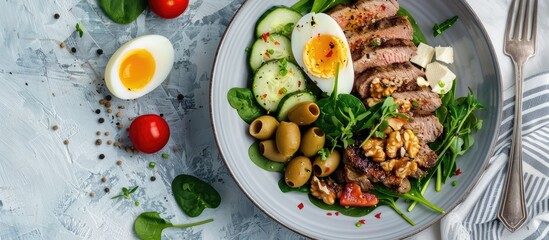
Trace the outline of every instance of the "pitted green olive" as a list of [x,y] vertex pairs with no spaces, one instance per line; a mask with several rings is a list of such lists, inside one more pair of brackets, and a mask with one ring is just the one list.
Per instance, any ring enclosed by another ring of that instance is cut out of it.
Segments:
[[317,120],[320,114],[320,110],[317,104],[313,102],[303,102],[298,104],[291,109],[290,109],[288,113],[288,117],[289,121],[293,122],[301,126],[310,124]]
[[313,171],[316,176],[320,177],[324,177],[329,175],[335,171],[340,163],[341,157],[340,153],[336,150],[335,150],[324,160],[322,160],[320,156],[317,156],[314,161],[313,166]]
[[270,138],[274,135],[279,124],[279,122],[273,117],[269,115],[265,115],[255,119],[250,125],[249,128],[249,134],[255,138],[259,139],[260,140],[265,140]]
[[301,135],[300,130],[297,124],[290,122],[286,122],[282,121],[278,127],[276,131],[276,136],[275,138],[278,151],[284,155],[288,156],[292,155],[297,152],[299,148],[301,139]]
[[259,150],[262,155],[266,158],[272,161],[278,162],[282,162],[282,163],[286,162],[290,159],[291,155],[285,155],[280,153],[277,148],[276,145],[275,141],[271,139],[259,142]]
[[307,130],[302,136],[300,148],[300,150],[303,154],[303,155],[308,157],[312,157],[317,154],[318,151],[324,147],[325,141],[325,135],[323,131],[319,128],[317,127],[312,127]]
[[306,157],[300,156],[291,160],[286,167],[285,172],[285,181],[287,185],[293,188],[297,188],[302,186],[307,183],[311,175],[312,171],[312,165],[310,159]]

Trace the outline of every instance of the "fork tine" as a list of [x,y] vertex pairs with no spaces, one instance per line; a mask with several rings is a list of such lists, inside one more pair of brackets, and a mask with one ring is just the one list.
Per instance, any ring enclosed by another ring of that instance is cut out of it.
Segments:
[[516,1],[513,1],[511,6],[509,7],[508,14],[507,22],[505,32],[504,39],[505,37],[505,42],[508,42],[510,38],[509,36],[510,32],[511,27],[512,29],[512,24],[511,26],[513,19],[514,11],[516,3]]
[[521,22],[524,18],[523,5],[523,0],[518,0],[517,2],[518,6],[515,5],[515,8],[519,7],[518,8],[518,9],[515,16],[514,29],[511,38],[512,39],[520,40],[521,39],[520,32]]
[[524,15],[522,25],[522,32],[521,36],[519,40],[529,40],[529,36],[528,35],[530,28],[531,25],[529,25],[530,21],[530,15],[531,17],[530,8],[531,2],[530,0],[526,0],[525,7]]
[[532,24],[531,41],[533,41],[534,45],[534,49],[535,47],[536,41],[537,23],[538,13],[537,15],[538,5],[538,0],[534,0],[533,11],[534,11],[533,15]]

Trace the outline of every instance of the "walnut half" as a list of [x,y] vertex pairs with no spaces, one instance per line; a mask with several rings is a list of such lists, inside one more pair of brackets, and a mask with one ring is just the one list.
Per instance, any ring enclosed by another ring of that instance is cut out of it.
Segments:
[[389,134],[387,141],[386,149],[386,153],[387,157],[392,158],[396,158],[399,150],[403,145],[404,144],[401,137],[400,133],[398,131],[394,131]]
[[362,145],[366,157],[371,157],[373,161],[377,162],[381,162],[385,161],[386,155],[384,151],[384,143],[383,139],[377,138],[371,137],[373,138],[368,139],[364,145]]
[[330,189],[324,181],[320,179],[315,176],[313,176],[311,180],[311,184],[310,191],[313,196],[319,199],[323,200],[323,202],[329,205],[333,205],[335,202],[336,195],[334,191]]
[[404,131],[403,135],[404,141],[404,145],[408,154],[409,158],[415,158],[420,148],[419,141],[418,137],[410,130],[408,129]]

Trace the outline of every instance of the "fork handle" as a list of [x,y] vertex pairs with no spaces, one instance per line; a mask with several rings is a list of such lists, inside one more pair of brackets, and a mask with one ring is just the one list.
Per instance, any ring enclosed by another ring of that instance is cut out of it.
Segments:
[[527,218],[526,201],[525,203],[523,178],[522,161],[523,157],[522,150],[522,85],[523,81],[522,76],[522,70],[523,62],[514,62],[515,70],[516,83],[515,92],[515,101],[514,122],[510,154],[508,162],[507,176],[506,178],[502,196],[498,213],[498,217],[508,230],[513,232],[521,227],[525,222]]

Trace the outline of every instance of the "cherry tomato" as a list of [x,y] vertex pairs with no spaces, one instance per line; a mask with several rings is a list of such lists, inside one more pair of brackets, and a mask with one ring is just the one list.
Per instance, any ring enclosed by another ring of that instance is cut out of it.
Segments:
[[146,153],[154,153],[162,149],[167,143],[169,139],[170,134],[170,130],[168,125],[166,121],[161,117],[157,115],[153,114],[149,114],[140,116],[134,119],[130,126],[129,131],[129,137],[134,146],[140,151]]
[[340,199],[340,203],[342,206],[361,207],[367,207],[374,206],[378,203],[378,199],[374,194],[368,193],[363,193],[359,185],[355,183],[347,183],[344,190],[341,195]]
[[177,17],[183,13],[187,7],[189,3],[189,0],[148,0],[149,5],[152,11],[162,18],[165,18],[169,19]]

